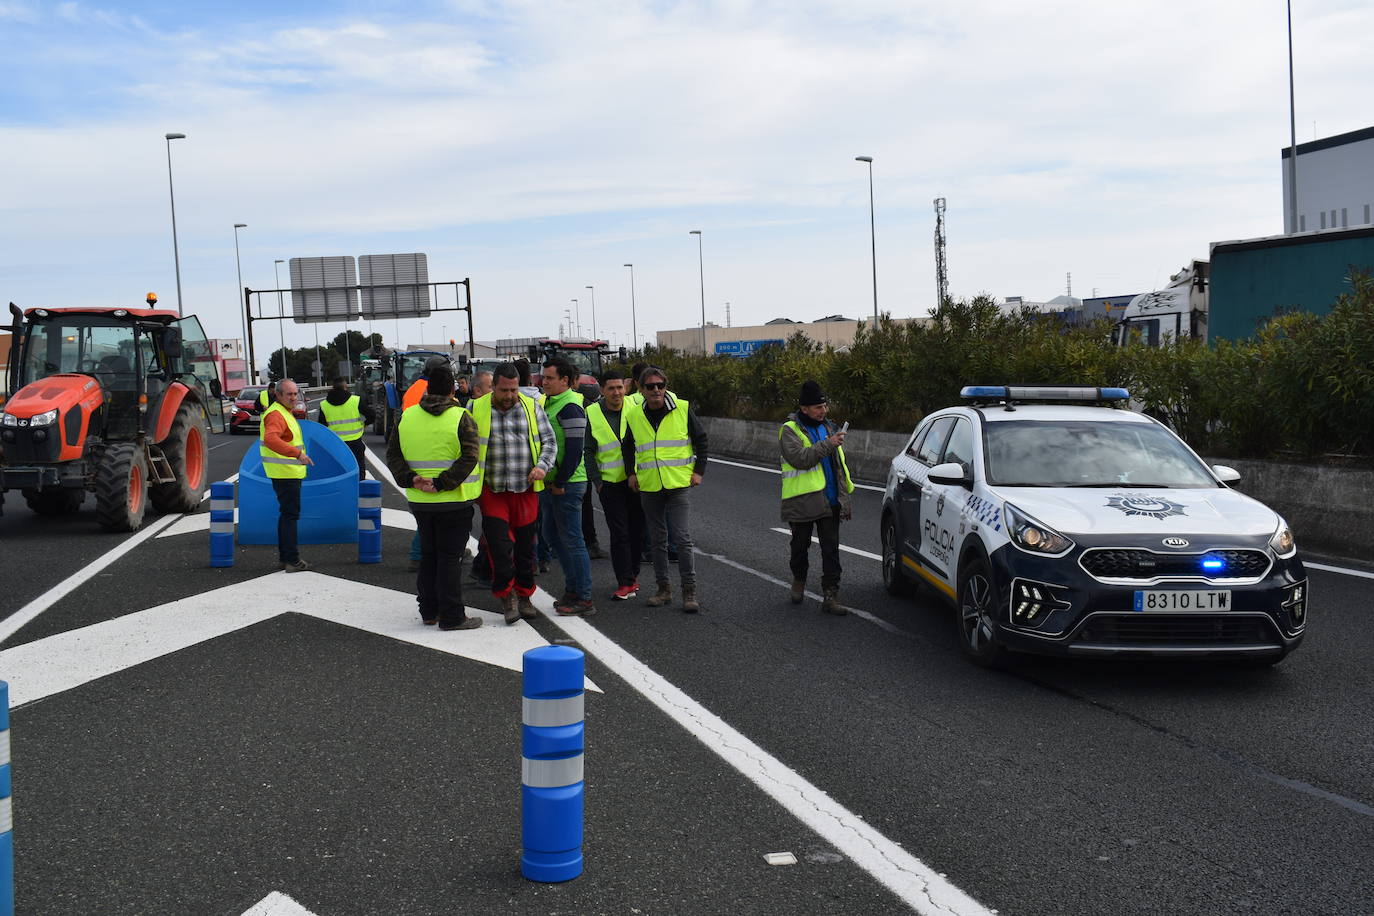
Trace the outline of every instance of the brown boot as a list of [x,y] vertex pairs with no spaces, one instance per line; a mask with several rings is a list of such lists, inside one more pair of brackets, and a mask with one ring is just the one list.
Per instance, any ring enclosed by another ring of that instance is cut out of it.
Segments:
[[683,585],[683,611],[689,613],[696,613],[701,609],[696,597],[696,590],[695,585]]
[[805,580],[793,580],[790,592],[790,598],[792,605],[800,604],[804,601],[805,587]]
[[662,580],[657,583],[657,593],[648,599],[646,603],[651,607],[659,607],[667,605],[672,601],[672,593],[670,584],[667,580]]
[[828,587],[823,589],[823,600],[821,610],[830,614],[842,616],[848,613],[847,609],[840,605],[839,600],[838,587]]
[[505,624],[511,625],[518,621],[520,617],[518,605],[518,598],[513,589],[508,594],[501,599],[503,607]]

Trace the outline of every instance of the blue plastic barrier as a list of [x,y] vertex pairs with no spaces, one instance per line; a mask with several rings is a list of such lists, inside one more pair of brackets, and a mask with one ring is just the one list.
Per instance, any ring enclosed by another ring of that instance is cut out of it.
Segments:
[[[309,467],[302,487],[301,514],[298,524],[298,543],[303,544],[355,544],[358,538],[357,509],[358,466],[352,452],[341,439],[321,424],[302,420],[300,424],[307,454],[315,464]],[[278,507],[270,479],[265,475],[258,447],[249,447],[239,467],[239,504],[238,543],[252,545],[275,545]]]
[[548,883],[568,881],[581,875],[583,868],[582,850],[584,803],[583,759],[584,745],[584,653],[568,646],[546,646],[526,651],[523,656],[522,796],[522,873],[527,879]]
[[235,536],[234,500],[235,494],[233,482],[222,481],[211,484],[210,511],[210,566],[217,568],[233,567],[234,562]]
[[381,563],[381,483],[376,480],[360,480],[358,486],[358,539],[359,563],[365,564]]
[[0,680],[0,916],[13,916],[14,910],[13,877],[13,846],[10,750],[8,684]]

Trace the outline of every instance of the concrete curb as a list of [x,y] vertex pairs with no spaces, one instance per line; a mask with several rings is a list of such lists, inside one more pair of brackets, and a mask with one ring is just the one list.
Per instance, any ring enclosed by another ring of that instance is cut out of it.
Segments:
[[[1374,561],[1374,470],[1237,459],[1206,458],[1207,463],[1231,466],[1243,475],[1236,488],[1281,513],[1297,535],[1301,548],[1367,562]],[[780,423],[709,417],[701,417],[709,433],[711,454],[775,466],[779,458],[777,439]],[[851,472],[858,481],[884,485],[891,458],[905,447],[909,434],[850,429],[845,450]]]

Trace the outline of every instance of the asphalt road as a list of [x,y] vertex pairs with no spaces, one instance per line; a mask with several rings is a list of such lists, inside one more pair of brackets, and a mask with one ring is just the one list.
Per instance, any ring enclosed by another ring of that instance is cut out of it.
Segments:
[[[534,885],[519,877],[519,674],[506,668],[342,624],[330,602],[292,603],[297,579],[273,572],[273,548],[241,547],[233,569],[209,570],[203,532],[147,538],[0,641],[0,677],[26,644],[39,656],[77,630],[168,604],[191,623],[256,600],[270,606],[259,621],[17,706],[12,715],[18,911],[35,913],[244,912],[276,890],[313,913],[894,913],[934,909],[923,897],[894,891],[885,864],[904,850],[985,908],[1003,913],[1369,912],[1374,896],[1374,748],[1371,601],[1374,579],[1311,569],[1310,625],[1303,647],[1274,669],[1022,659],[1002,673],[968,665],[955,645],[953,611],[926,594],[898,600],[882,591],[877,559],[846,551],[842,600],[856,612],[839,618],[787,602],[787,537],[777,532],[777,475],[716,461],[693,499],[701,615],[602,600],[597,617],[437,636],[572,641],[588,649],[588,677],[605,692],[588,694],[586,874],[567,885]],[[12,496],[0,524],[7,618],[124,540],[97,532],[91,510],[60,520],[37,518]],[[349,546],[304,547],[322,582],[414,593],[404,562],[410,532],[387,527],[381,566],[359,566]],[[794,778],[817,788],[842,829],[870,829],[895,845],[874,855],[838,840],[777,786]],[[620,656],[635,659],[742,737],[709,738],[628,672]],[[843,543],[876,556],[879,493],[860,489]],[[213,436],[212,476],[229,477],[251,439]],[[593,561],[599,599],[614,587],[608,560]],[[728,762],[747,738],[746,758],[770,759],[779,769]],[[764,854],[789,850],[797,865],[767,866]],[[401,599],[397,626],[424,630]],[[491,595],[468,592],[470,606],[494,613]],[[387,484],[383,505],[401,510],[405,501]],[[557,595],[563,583],[555,573],[540,583]]]

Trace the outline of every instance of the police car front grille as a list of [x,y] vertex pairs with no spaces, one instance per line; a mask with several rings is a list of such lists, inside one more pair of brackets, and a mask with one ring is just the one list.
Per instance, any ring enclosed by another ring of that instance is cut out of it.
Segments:
[[1180,615],[1157,615],[1131,614],[1127,615],[1094,615],[1077,633],[1073,641],[1078,644],[1152,647],[1280,645],[1272,623],[1262,616]]
[[[1148,580],[1177,577],[1220,579],[1255,579],[1263,576],[1268,570],[1270,559],[1264,551],[1251,549],[1223,549],[1191,554],[1166,554],[1138,548],[1099,548],[1086,551],[1081,560],[1082,567],[1091,575],[1099,579]],[[1207,569],[1202,565],[1204,558],[1220,560],[1223,566],[1219,569]]]

